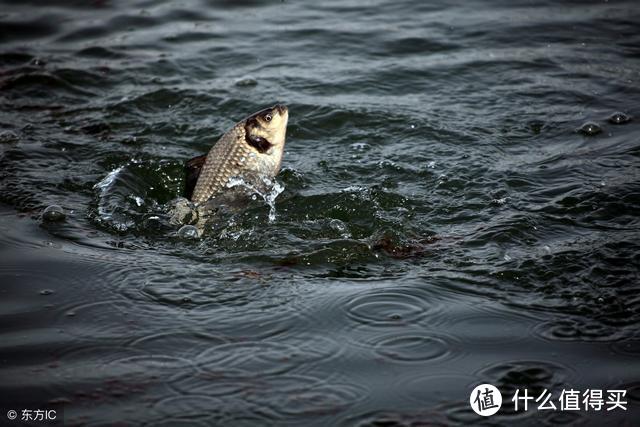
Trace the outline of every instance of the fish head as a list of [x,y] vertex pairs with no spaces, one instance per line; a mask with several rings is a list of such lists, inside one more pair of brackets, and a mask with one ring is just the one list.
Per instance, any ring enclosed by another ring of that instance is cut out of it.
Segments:
[[260,111],[247,118],[244,125],[245,137],[245,142],[251,146],[261,154],[273,155],[281,157],[285,142],[288,117],[288,107],[278,104],[274,106]]

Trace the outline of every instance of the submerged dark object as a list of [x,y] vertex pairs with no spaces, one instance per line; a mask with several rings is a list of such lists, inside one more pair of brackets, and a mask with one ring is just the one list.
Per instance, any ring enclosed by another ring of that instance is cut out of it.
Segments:
[[401,241],[389,233],[385,233],[371,244],[371,248],[376,251],[381,251],[387,254],[389,257],[399,259],[404,259],[423,256],[429,250],[428,246],[440,240],[440,237],[434,236],[429,236],[419,239],[412,239],[408,241]]
[[185,196],[197,205],[214,201],[218,196],[223,196],[232,178],[239,178],[247,185],[259,190],[265,188],[265,180],[271,180],[279,173],[285,140],[288,112],[287,106],[276,105],[258,112],[239,122],[215,143],[208,154],[192,158],[185,164],[186,178]]

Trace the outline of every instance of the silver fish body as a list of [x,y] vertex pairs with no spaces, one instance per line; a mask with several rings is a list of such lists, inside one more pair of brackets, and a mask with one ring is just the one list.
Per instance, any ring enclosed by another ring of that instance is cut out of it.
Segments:
[[263,192],[268,182],[272,182],[280,170],[286,135],[286,128],[288,120],[288,110],[286,106],[277,105],[255,113],[238,123],[218,140],[206,155],[196,157],[188,161],[186,166],[187,180],[186,196],[197,206],[222,204],[234,193],[233,186],[234,179],[240,180],[247,186]]

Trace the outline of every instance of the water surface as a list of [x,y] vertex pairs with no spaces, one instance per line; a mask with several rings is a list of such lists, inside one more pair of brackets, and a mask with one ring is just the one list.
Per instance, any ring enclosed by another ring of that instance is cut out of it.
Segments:
[[[640,162],[640,13],[635,2],[321,1],[4,1],[0,9],[0,363],[2,407],[63,406],[67,425],[369,425],[555,424],[632,425],[640,413]],[[290,125],[275,211],[259,197],[244,212],[220,218],[200,240],[183,239],[166,221],[167,204],[182,193],[184,160],[205,152],[235,121],[278,101],[290,106]],[[518,388],[534,392],[626,388],[628,412],[514,412],[509,399]],[[469,392],[483,381],[499,386],[506,399],[500,415],[482,421],[469,407]],[[44,222],[42,210],[56,203],[68,212],[63,222]],[[619,125],[607,119],[618,111],[631,119]]]

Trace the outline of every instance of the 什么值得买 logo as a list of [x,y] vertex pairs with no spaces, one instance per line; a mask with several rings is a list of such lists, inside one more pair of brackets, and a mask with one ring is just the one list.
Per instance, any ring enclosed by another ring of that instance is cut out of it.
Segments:
[[494,386],[490,384],[481,384],[474,388],[471,393],[469,401],[472,408],[478,415],[485,416],[490,416],[498,412],[502,404],[502,396],[499,390]]

